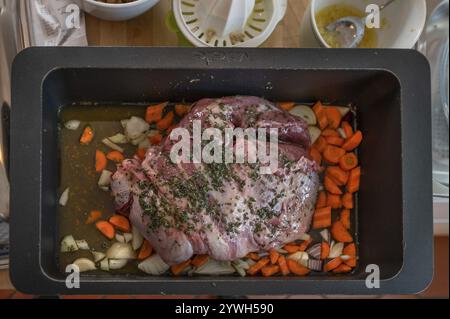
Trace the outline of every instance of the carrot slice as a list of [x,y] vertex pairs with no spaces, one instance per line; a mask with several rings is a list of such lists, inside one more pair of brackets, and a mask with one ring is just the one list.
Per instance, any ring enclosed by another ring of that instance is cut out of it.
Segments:
[[326,137],[340,137],[340,135],[337,131],[333,129],[327,128],[322,131],[321,136]]
[[346,184],[348,182],[349,174],[348,172],[341,169],[340,167],[336,166],[329,166],[326,171],[327,173],[337,185],[342,186]]
[[157,126],[158,130],[162,131],[170,127],[173,121],[174,117],[174,113],[173,111],[169,111],[162,119],[157,122]]
[[341,258],[340,257],[336,257],[338,258],[333,259],[326,264],[325,263],[324,270],[326,272],[328,272],[340,266],[343,262]]
[[351,235],[347,230],[344,225],[340,220],[336,221],[335,221],[331,227],[331,233],[334,239],[339,242],[345,243],[349,243],[353,241],[353,239]]
[[106,221],[99,221],[97,222],[96,223],[96,228],[106,237],[111,240],[115,237],[115,231],[113,225]]
[[278,259],[278,263],[281,272],[284,276],[289,274],[290,272],[286,262],[286,259],[284,255],[280,255]]
[[165,108],[168,104],[168,102],[164,102],[156,105],[154,105],[147,107],[145,118],[146,122],[151,123],[149,124],[155,123],[161,120],[163,115],[163,112]]
[[345,209],[341,211],[339,220],[341,221],[344,226],[347,230],[350,229],[351,225],[350,218],[350,211],[349,209]]
[[277,102],[277,106],[282,109],[286,111],[290,111],[295,105],[295,103],[293,102],[279,102],[278,104]]
[[260,259],[260,257],[258,253],[254,252],[249,252],[251,253],[248,253],[246,257],[252,259],[250,260],[256,261]]
[[340,265],[331,271],[334,273],[347,273],[351,271],[352,269],[351,267],[345,264],[342,264]]
[[148,137],[148,139],[152,145],[157,145],[161,143],[163,138],[162,134],[158,133],[153,135],[152,135]]
[[301,276],[307,275],[310,271],[309,269],[301,265],[296,261],[288,258],[286,261],[287,261],[287,265],[291,273]]
[[360,167],[357,167],[350,171],[349,178],[347,185],[347,191],[350,193],[354,193],[358,191],[359,191],[360,185],[360,181],[361,171]]
[[115,215],[111,217],[110,216],[109,223],[111,224],[118,229],[123,232],[129,232],[130,230],[131,229],[129,220],[125,217],[121,215]]
[[324,130],[327,127],[328,123],[328,119],[324,108],[320,101],[319,101],[313,106],[313,110],[317,118],[320,129]]
[[190,105],[184,104],[176,104],[175,107],[175,112],[179,117],[183,116],[188,113],[190,109]]
[[337,195],[341,195],[342,193],[342,192],[334,181],[327,175],[324,178],[324,185],[326,189],[329,193]]
[[361,131],[357,130],[350,138],[348,138],[342,146],[343,149],[347,151],[351,151],[358,147],[362,141],[363,137]]
[[319,136],[315,143],[313,145],[314,148],[316,149],[321,153],[323,153],[325,150],[328,144],[325,138],[321,136]]
[[272,249],[269,252],[269,256],[271,263],[272,264],[276,264],[280,255],[276,250]]
[[329,127],[336,129],[340,126],[342,118],[342,116],[339,110],[335,107],[327,107],[325,110],[326,115],[328,122]]
[[356,245],[353,243],[351,243],[346,246],[343,251],[343,254],[346,255],[350,256],[351,258],[343,262],[347,265],[351,267],[356,267]]
[[303,241],[299,246],[299,251],[304,252],[312,242],[312,238],[311,237],[308,239]]
[[270,259],[266,257],[264,257],[258,261],[247,270],[247,273],[250,275],[254,275],[260,271],[263,267],[270,263]]
[[94,132],[91,126],[89,126],[89,125],[85,127],[80,138],[80,143],[84,145],[88,145],[93,140],[94,136]]
[[189,259],[185,261],[176,265],[171,266],[171,272],[176,276],[180,274],[184,269],[190,265],[191,261],[190,259]]
[[92,210],[89,214],[89,215],[85,223],[86,224],[91,224],[98,220],[101,217],[102,213],[101,211],[97,210]]
[[325,208],[316,209],[316,210],[313,216],[313,229],[317,229],[324,228],[331,226],[331,207],[323,207]]
[[146,240],[145,239],[141,247],[137,258],[139,259],[137,260],[143,260],[150,256],[152,252],[153,249],[149,242]]
[[311,147],[309,151],[310,157],[319,165],[321,165],[322,160],[322,156],[318,150],[316,148],[312,147]]
[[201,255],[196,255],[192,260],[192,265],[198,268],[205,264],[209,259],[209,256],[205,254]]
[[97,173],[101,172],[106,168],[107,164],[107,160],[106,156],[102,151],[98,150],[96,150],[95,155],[95,170]]
[[265,277],[269,277],[279,272],[280,271],[280,267],[277,265],[267,265],[269,266],[264,266],[261,270],[262,275]]
[[322,242],[321,245],[321,257],[319,257],[323,260],[327,258],[328,258],[330,251],[330,245],[326,242]]
[[330,163],[336,164],[339,163],[340,158],[346,154],[345,150],[336,146],[331,145],[327,145],[325,148],[325,150],[323,152],[323,156],[326,161]]
[[342,201],[340,196],[338,195],[332,194],[328,194],[327,197],[327,206],[329,206],[333,209],[337,209],[342,208]]
[[328,136],[330,137],[326,137],[326,140],[328,144],[336,146],[342,146],[344,143],[344,139],[343,139],[340,137]]
[[339,165],[343,170],[348,171],[352,170],[354,168],[358,165],[358,161],[357,156],[353,153],[348,153],[346,154],[340,158],[339,163]]
[[325,191],[320,191],[322,192],[319,192],[318,198],[316,202],[316,209],[323,208],[327,206],[327,196]]
[[285,250],[289,253],[294,253],[299,251],[299,246],[294,244],[286,244],[288,245],[284,245],[283,248]]
[[121,152],[117,151],[110,151],[106,156],[107,159],[113,161],[117,163],[123,162],[125,158],[124,156]]
[[345,121],[343,121],[341,125],[342,128],[344,132],[345,136],[347,139],[353,136],[354,133],[353,130],[352,126],[347,122]]
[[144,160],[146,155],[147,149],[145,148],[139,148],[137,151],[136,155],[137,155],[139,159]]
[[351,193],[345,193],[342,197],[342,202],[343,206],[347,209],[353,209],[354,205],[353,204],[353,197]]

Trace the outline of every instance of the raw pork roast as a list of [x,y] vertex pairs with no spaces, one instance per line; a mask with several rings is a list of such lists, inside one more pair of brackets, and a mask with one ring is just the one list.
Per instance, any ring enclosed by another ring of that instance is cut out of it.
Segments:
[[210,164],[172,163],[169,156],[172,145],[177,142],[166,137],[161,145],[149,147],[143,162],[136,158],[124,160],[113,177],[112,188],[116,209],[122,213],[130,213],[130,220],[150,243],[163,260],[170,264],[176,264],[186,260],[195,254],[207,254],[218,260],[234,260],[245,256],[249,253],[278,247],[300,238],[309,228],[311,221],[319,183],[316,164],[307,157],[310,141],[307,124],[301,119],[294,116],[263,99],[255,97],[227,97],[219,99],[204,99],[194,104],[190,113],[183,118],[178,126],[192,131],[192,121],[201,120],[203,130],[208,127],[279,128],[279,166],[274,174],[260,174],[258,164]]

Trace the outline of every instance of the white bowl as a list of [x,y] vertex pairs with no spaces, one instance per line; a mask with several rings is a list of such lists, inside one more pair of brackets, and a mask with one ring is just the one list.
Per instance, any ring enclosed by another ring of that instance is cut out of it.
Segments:
[[[380,13],[382,21],[386,23],[377,32],[378,39],[377,44],[377,48],[397,48],[408,49],[413,48],[420,36],[425,25],[426,19],[426,0],[397,0]],[[330,47],[324,40],[320,34],[317,26],[315,16],[318,11],[330,5],[341,4],[349,5],[365,12],[368,3],[381,5],[385,4],[388,0],[374,0],[370,1],[360,0],[311,0],[309,7],[306,12],[301,26],[300,35],[300,47]]]
[[75,0],[82,10],[101,19],[113,21],[122,21],[131,19],[140,15],[144,13],[150,9],[161,0],[137,0],[129,3],[117,4],[105,3],[93,0]]

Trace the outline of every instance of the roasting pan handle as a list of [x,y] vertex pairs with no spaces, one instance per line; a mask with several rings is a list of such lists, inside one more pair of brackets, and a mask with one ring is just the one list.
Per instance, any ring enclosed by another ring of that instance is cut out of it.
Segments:
[[6,103],[2,105],[0,122],[0,220],[6,220],[9,216],[9,202],[10,186],[8,176],[8,168],[9,130],[9,117],[10,109]]

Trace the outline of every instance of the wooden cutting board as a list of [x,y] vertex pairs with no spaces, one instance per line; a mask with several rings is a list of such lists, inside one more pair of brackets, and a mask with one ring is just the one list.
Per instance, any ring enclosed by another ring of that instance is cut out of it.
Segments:
[[[170,31],[166,25],[165,20],[168,13],[171,9],[171,0],[161,0],[155,7],[143,15],[132,20],[124,22],[114,22],[104,21],[88,15],[86,19],[88,40],[90,45],[115,46],[178,46],[179,44],[176,33]],[[300,24],[304,13],[310,0],[288,0],[288,7],[285,18],[282,20],[269,39],[264,43],[263,47],[299,47],[299,34]]]

